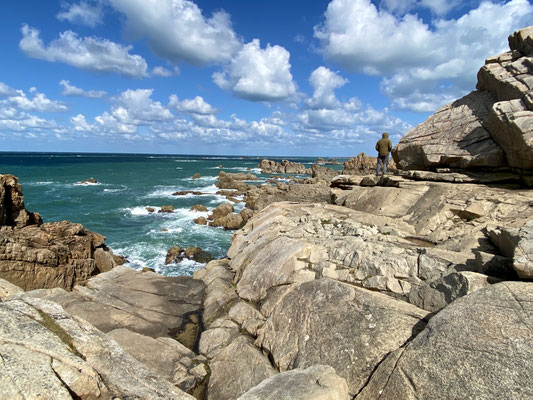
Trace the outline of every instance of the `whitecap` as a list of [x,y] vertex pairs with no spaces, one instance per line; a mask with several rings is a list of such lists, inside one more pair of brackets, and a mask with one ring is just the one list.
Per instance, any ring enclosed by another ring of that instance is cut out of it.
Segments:
[[[162,207],[148,206],[138,206],[134,207],[121,209],[125,212],[128,213],[133,216],[137,216],[153,214],[158,214],[158,212],[161,208]],[[155,209],[152,213],[147,210],[147,207]]]
[[213,182],[217,180],[218,178],[218,176],[202,176],[199,178],[191,178],[193,177],[187,178],[182,179],[186,181],[201,182]]

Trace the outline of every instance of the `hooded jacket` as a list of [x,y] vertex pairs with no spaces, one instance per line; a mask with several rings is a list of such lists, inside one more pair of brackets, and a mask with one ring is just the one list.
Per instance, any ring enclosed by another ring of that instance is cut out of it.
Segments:
[[388,156],[390,152],[392,149],[392,143],[390,139],[388,139],[388,132],[387,134],[386,132],[382,134],[382,139],[380,139],[377,143],[375,148],[376,148],[380,157]]

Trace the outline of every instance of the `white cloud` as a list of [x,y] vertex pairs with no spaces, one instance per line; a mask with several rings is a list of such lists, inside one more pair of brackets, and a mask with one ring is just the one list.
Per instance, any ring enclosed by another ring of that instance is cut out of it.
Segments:
[[201,10],[194,2],[187,0],[109,0],[111,5],[126,16],[126,29],[132,36],[146,38],[153,51],[160,56],[175,63],[185,61],[197,65],[209,63],[229,61],[242,45],[232,28],[229,15],[223,11],[216,12],[209,18],[204,17]]
[[73,85],[70,85],[70,82],[67,80],[62,80],[58,83],[64,88],[61,95],[68,96],[78,96],[90,98],[102,98],[106,96],[108,92],[102,91],[98,91],[92,90],[86,91]]
[[2,82],[0,82],[0,97],[1,97],[13,95],[17,92],[15,90],[11,88],[7,85]]
[[[315,28],[315,37],[321,42],[320,50],[325,57],[338,63],[351,71],[386,76],[381,84],[382,92],[391,98],[395,107],[416,111],[433,111],[450,99],[459,97],[474,89],[477,71],[483,64],[485,58],[507,50],[507,36],[515,30],[533,23],[533,6],[526,0],[512,0],[505,3],[482,2],[478,7],[457,19],[434,19],[431,27],[425,24],[415,15],[396,16],[384,10],[379,10],[368,0],[333,0],[326,11],[324,24]],[[440,1],[422,1],[423,6],[429,7],[436,13],[446,13]],[[387,2],[397,6],[408,5],[408,1]],[[453,6],[454,2],[446,4]]]
[[162,77],[169,77],[173,75],[172,71],[160,66],[157,66],[152,69],[152,75]]
[[100,3],[94,6],[85,1],[82,1],[78,4],[72,4],[64,3],[63,6],[66,10],[61,12],[57,14],[57,18],[62,21],[68,21],[71,23],[79,23],[90,27],[94,27],[102,22],[103,15]]
[[29,90],[33,94],[33,98],[28,98],[26,94],[21,90],[16,90],[16,93],[0,103],[0,104],[4,103],[10,104],[17,109],[26,111],[45,112],[60,112],[67,111],[67,107],[61,102],[51,100],[45,95],[34,90]]
[[269,45],[263,50],[258,39],[254,39],[253,41],[244,45],[237,55],[224,68],[223,72],[217,72],[213,74],[213,80],[220,88],[232,90],[235,96],[254,101],[275,101],[286,100],[296,94],[297,88],[290,71],[291,66],[289,62],[290,54],[285,48],[277,45],[273,46]]
[[180,102],[176,95],[170,95],[169,102],[168,106],[176,109],[179,111],[187,113],[205,115],[214,114],[218,112],[216,108],[213,107],[208,103],[200,96],[197,96],[193,99],[186,99]]
[[40,32],[36,29],[24,24],[21,30],[23,37],[19,43],[19,47],[27,56],[53,62],[62,62],[89,71],[103,73],[115,73],[135,78],[142,78],[148,76],[146,62],[141,56],[128,54],[132,46],[124,47],[109,40],[91,37],[80,38],[77,34],[69,30],[60,34],[58,39],[53,40],[47,47],[39,37]]
[[307,106],[311,108],[333,108],[337,107],[339,103],[335,95],[334,90],[343,86],[349,81],[347,80],[336,73],[322,66],[313,71],[310,76],[309,81],[314,90],[312,98],[306,101]]

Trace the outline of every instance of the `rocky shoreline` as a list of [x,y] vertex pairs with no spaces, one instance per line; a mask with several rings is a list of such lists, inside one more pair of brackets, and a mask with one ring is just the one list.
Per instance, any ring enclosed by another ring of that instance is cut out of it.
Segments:
[[[226,258],[211,261],[191,277],[163,277],[153,272],[128,269],[107,247],[103,237],[69,221],[46,225],[38,214],[26,211],[20,185],[14,176],[0,175],[0,398],[109,399],[421,399],[446,398],[533,399],[533,160],[533,113],[532,88],[533,26],[510,35],[510,52],[489,59],[480,72],[478,90],[445,107],[404,136],[393,152],[396,170],[386,177],[373,176],[374,160],[362,153],[346,163],[342,174],[317,164],[309,168],[289,162],[261,161],[260,169],[278,174],[307,174],[311,177],[253,185],[254,174],[228,174],[221,170],[217,186],[229,196],[247,205],[238,215],[230,204],[215,211],[204,223],[236,230]],[[187,251],[201,254],[201,249],[176,249],[168,255],[169,263],[180,259]]]

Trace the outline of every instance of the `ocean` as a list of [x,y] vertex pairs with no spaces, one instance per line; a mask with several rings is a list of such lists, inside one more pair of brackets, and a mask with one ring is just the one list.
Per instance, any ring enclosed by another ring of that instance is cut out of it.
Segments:
[[[127,258],[129,267],[136,269],[147,267],[167,276],[190,275],[204,265],[188,259],[179,264],[164,265],[166,251],[175,244],[183,248],[197,245],[217,258],[224,257],[231,243],[232,231],[194,224],[193,219],[209,213],[190,211],[192,205],[201,204],[212,210],[227,199],[215,193],[219,190],[215,185],[219,171],[255,173],[261,180],[248,183],[263,184],[270,176],[261,174],[257,164],[265,157],[249,157],[129,154],[49,153],[4,153],[0,154],[0,174],[11,174],[18,177],[23,190],[26,208],[42,215],[44,222],[67,220],[83,224],[86,228],[105,236],[107,244],[114,252]],[[202,195],[173,196],[173,192],[187,190],[201,191]],[[313,158],[284,158],[310,166],[317,160]],[[175,213],[157,213],[158,209],[166,205],[174,205]],[[238,213],[244,206],[243,202],[233,204]],[[92,177],[98,182],[94,184],[80,183]],[[150,213],[146,207],[153,207],[157,212]],[[200,179],[192,179],[195,173],[200,173]],[[282,158],[268,158],[278,161]]]

